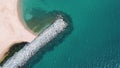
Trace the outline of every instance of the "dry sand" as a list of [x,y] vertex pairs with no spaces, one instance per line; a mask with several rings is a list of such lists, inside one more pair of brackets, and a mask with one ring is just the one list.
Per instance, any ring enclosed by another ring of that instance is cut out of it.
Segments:
[[20,20],[20,16],[18,12],[19,8],[18,7],[18,1],[20,0],[0,0],[0,60],[1,62],[4,58],[6,53],[7,53],[9,49],[12,45],[13,44],[17,42],[17,43],[25,41],[30,42],[34,39],[36,35],[29,31],[22,22],[24,21],[21,19]]

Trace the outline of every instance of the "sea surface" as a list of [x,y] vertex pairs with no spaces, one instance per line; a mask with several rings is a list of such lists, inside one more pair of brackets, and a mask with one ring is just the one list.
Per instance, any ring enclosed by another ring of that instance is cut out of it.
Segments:
[[[32,59],[26,66],[28,68],[120,68],[120,0],[22,0],[21,3],[22,4],[23,18],[26,20],[31,20],[34,16],[35,14],[41,17],[45,14],[56,10],[57,11],[61,11],[65,13],[71,17],[72,28],[73,28],[69,34],[65,37],[64,38],[61,43],[57,44],[50,49],[51,50],[44,49],[45,51],[44,53],[40,52],[39,55],[35,55]],[[31,9],[32,10],[37,11],[39,12],[35,12],[30,14]],[[51,16],[45,17],[46,18],[44,19],[51,18],[52,14]],[[42,22],[49,24],[49,21],[45,22]],[[40,10],[35,10],[38,9]],[[41,20],[36,20],[39,21]],[[30,22],[25,22],[28,23]],[[42,58],[41,56],[42,54]]]

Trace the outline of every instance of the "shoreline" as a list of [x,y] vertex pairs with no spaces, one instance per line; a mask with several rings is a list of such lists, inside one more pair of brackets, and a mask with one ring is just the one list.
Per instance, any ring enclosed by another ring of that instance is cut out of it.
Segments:
[[20,0],[17,0],[17,10],[18,14],[17,12],[18,18],[21,22],[21,23],[24,27],[26,29],[31,33],[34,35],[38,35],[31,30],[29,28],[22,17],[22,11],[21,10],[22,8],[20,4]]
[[5,1],[1,1],[2,3],[0,7],[0,16],[1,14],[0,21],[1,19],[0,26],[0,30],[1,34],[0,36],[1,38],[0,43],[3,45],[0,45],[0,63],[5,59],[6,55],[8,55],[10,47],[12,47],[14,43],[27,42],[31,42],[34,38],[35,40],[36,35],[37,34],[35,34],[29,29],[28,28],[25,24],[24,21],[21,16],[20,7],[20,0],[10,0],[12,1],[8,0],[3,0]]

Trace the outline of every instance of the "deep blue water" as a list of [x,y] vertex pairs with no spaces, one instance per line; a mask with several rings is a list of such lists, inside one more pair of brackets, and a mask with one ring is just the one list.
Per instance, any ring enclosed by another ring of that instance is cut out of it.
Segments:
[[28,68],[119,68],[120,66],[120,0],[23,0],[22,3],[23,11],[24,15],[24,19],[31,19],[32,17],[33,16],[29,15],[29,10],[30,12],[32,8],[39,8],[42,10],[44,10],[44,12],[40,12],[40,14],[49,12],[55,10],[61,11],[67,14],[71,17],[73,29],[70,34],[66,37],[65,38],[61,43],[56,45],[53,49],[44,53],[42,58],[39,56],[33,57],[33,59],[37,58],[41,60],[39,60],[35,61],[28,64]]

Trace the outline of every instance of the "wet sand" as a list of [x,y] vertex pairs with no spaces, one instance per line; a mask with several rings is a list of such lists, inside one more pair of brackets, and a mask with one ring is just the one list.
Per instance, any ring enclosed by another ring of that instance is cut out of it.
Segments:
[[34,34],[28,29],[27,28],[24,24],[23,22],[24,22],[22,18],[21,17],[19,7],[19,0],[0,0],[0,63],[5,57],[5,56],[7,53],[9,49],[14,43],[25,42],[25,41],[30,42],[37,36]]

